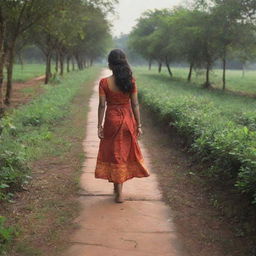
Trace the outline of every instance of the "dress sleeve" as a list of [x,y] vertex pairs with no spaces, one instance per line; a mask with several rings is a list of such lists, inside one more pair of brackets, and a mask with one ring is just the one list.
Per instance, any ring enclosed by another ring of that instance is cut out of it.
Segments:
[[138,93],[137,85],[135,79],[134,78],[132,79],[133,87],[132,92],[130,93],[134,94]]
[[102,96],[106,96],[104,86],[104,82],[103,81],[105,80],[101,79],[99,83],[99,95]]

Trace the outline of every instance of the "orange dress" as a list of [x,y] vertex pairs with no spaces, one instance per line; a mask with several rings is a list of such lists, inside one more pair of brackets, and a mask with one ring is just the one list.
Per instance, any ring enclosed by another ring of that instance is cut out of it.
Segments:
[[[130,96],[129,95],[119,91],[114,91],[109,88],[107,78],[101,78],[99,85],[99,95],[105,95],[107,104],[103,128],[103,132],[104,138],[100,140],[95,172],[95,178],[107,179],[109,182],[122,183],[129,179],[136,177],[140,178],[149,176],[150,175],[145,165],[143,157],[137,140],[136,125],[136,121],[132,112]],[[137,87],[134,79],[132,84],[134,85],[132,93],[137,93]]]

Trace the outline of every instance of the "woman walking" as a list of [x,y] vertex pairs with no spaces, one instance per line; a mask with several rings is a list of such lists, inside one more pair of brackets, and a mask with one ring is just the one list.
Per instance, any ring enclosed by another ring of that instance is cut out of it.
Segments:
[[[109,67],[112,72],[112,76],[101,78],[99,85],[98,127],[98,135],[100,142],[95,171],[95,178],[107,179],[110,182],[114,183],[115,202],[120,203],[124,202],[122,195],[122,188],[124,182],[135,177],[139,178],[146,177],[150,175],[144,163],[143,157],[137,141],[142,134],[138,98],[137,94],[138,90],[125,54],[121,49],[113,49],[108,56],[108,61]],[[104,114],[105,113],[104,125],[102,126]],[[107,109],[105,106],[107,102]]]

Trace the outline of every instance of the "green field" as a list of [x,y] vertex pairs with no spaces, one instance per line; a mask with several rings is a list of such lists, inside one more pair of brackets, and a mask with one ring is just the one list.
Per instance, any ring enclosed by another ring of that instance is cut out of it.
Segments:
[[[227,70],[226,75],[226,88],[230,90],[248,93],[256,94],[256,71],[245,71],[245,74],[243,78],[243,74],[242,70]],[[211,71],[211,73],[210,77],[212,84],[213,82],[214,87],[221,88],[222,88],[222,70],[218,69],[215,69]],[[192,77],[192,83],[199,86],[205,82],[205,74],[204,70],[202,70],[195,72],[194,70]],[[188,68],[172,68],[172,73],[173,71],[174,78],[178,78],[187,79],[188,73]],[[165,67],[162,67],[162,72],[164,75],[168,73]],[[153,68],[152,66],[152,71],[154,72],[158,69],[155,65]]]
[[225,180],[229,178],[234,181],[234,184],[241,192],[250,194],[254,203],[256,203],[256,103],[255,99],[218,90],[209,90],[201,88],[198,84],[190,84],[183,80],[175,78],[171,79],[166,73],[158,74],[156,69],[149,71],[144,68],[135,68],[134,73],[139,90],[140,97],[144,105],[154,113],[159,119],[164,121],[175,127],[182,137],[187,139],[192,149],[197,155],[199,160],[205,161],[209,163],[211,167],[206,173],[216,176]]
[[[43,75],[44,75],[45,69],[45,65],[43,64],[24,64],[23,66],[18,64],[16,64],[14,65],[13,76],[13,81],[19,82],[23,82],[35,77],[37,77]],[[6,78],[6,73],[5,75],[5,80]]]
[[[170,91],[172,95],[194,96],[202,99],[206,99],[210,101],[223,111],[225,115],[233,116],[240,113],[248,111],[256,111],[256,100],[252,98],[247,97],[233,94],[228,92],[218,91],[210,91],[201,88],[201,84],[194,82],[191,84],[184,80],[176,77],[170,78],[166,71],[159,74],[156,69],[149,71],[145,68],[139,67],[134,70],[134,75],[140,79],[143,78],[143,80],[139,80],[139,86],[147,86],[143,83],[150,84],[154,83],[154,89],[157,87]],[[185,75],[185,69],[174,69],[173,71],[177,76],[181,75]],[[234,78],[237,72],[235,71],[229,71],[233,72]],[[255,73],[255,82],[256,80],[256,71]],[[256,86],[255,91],[256,93]]]

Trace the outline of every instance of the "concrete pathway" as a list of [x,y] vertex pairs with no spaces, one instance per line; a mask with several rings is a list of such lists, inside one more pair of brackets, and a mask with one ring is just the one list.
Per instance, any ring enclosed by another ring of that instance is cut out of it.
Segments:
[[[169,207],[161,200],[161,194],[159,190],[155,173],[157,170],[150,170],[150,160],[146,150],[141,142],[139,142],[143,155],[150,172],[151,176],[146,178],[134,178],[125,182],[123,188],[124,198],[126,201],[122,204],[118,204],[114,202],[113,189],[113,185],[106,180],[94,179],[94,171],[99,143],[97,135],[98,81],[96,81],[94,91],[89,103],[90,108],[87,125],[86,137],[83,143],[86,158],[83,166],[83,173],[80,180],[81,192],[79,197],[82,207],[81,215],[75,221],[79,226],[76,232],[71,235],[71,245],[68,251],[65,255],[70,256],[153,256],[183,256],[182,251],[177,238]],[[110,73],[107,69],[101,73],[101,77],[108,76]]]

